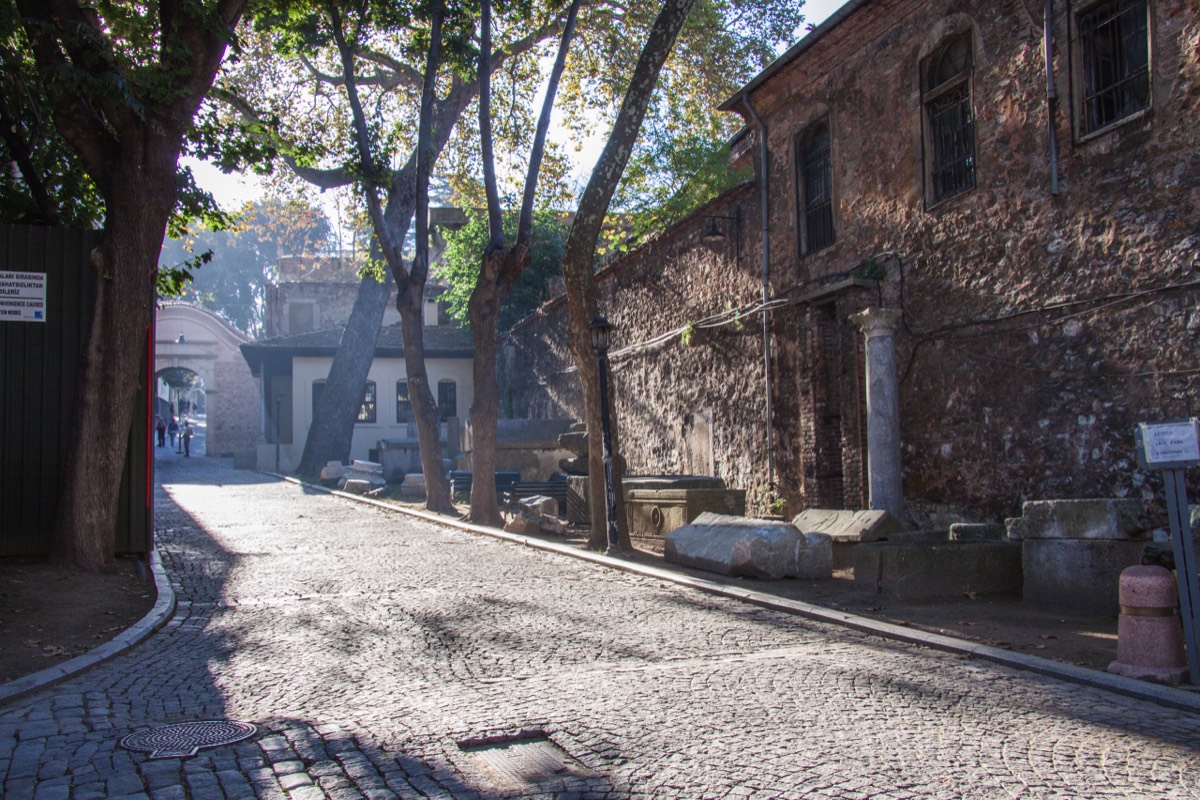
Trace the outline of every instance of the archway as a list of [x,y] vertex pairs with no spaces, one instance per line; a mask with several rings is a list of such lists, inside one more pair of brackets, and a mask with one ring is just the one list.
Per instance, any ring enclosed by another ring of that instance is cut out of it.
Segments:
[[235,455],[239,451],[253,452],[259,436],[259,414],[258,385],[240,352],[240,345],[250,340],[212,312],[193,305],[180,303],[166,303],[156,313],[155,377],[167,375],[195,376],[191,381],[181,380],[182,385],[167,400],[178,413],[180,400],[186,409],[193,409],[192,416],[199,420],[195,404],[203,404],[205,449],[208,455]]

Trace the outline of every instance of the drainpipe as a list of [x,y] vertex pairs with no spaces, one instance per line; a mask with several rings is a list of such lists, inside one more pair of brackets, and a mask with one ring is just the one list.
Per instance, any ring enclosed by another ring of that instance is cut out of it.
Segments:
[[769,277],[769,216],[768,211],[769,183],[768,174],[769,156],[767,140],[767,125],[751,104],[748,92],[742,92],[741,100],[756,126],[758,131],[760,164],[759,172],[760,196],[760,220],[761,224],[760,243],[762,298],[763,305],[762,326],[765,392],[766,442],[769,489],[774,490],[775,485],[772,417],[772,394],[769,311],[765,308],[770,296]]
[[1047,85],[1047,114],[1049,153],[1049,163],[1051,194],[1055,196],[1060,193],[1058,174],[1058,157],[1055,125],[1057,104],[1058,99],[1053,64],[1053,0],[1044,0],[1044,44]]

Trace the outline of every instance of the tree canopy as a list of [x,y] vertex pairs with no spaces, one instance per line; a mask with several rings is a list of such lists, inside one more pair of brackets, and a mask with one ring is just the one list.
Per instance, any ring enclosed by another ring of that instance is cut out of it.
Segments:
[[180,289],[179,298],[214,311],[251,338],[264,334],[264,307],[267,285],[277,279],[276,267],[281,256],[318,256],[326,251],[332,234],[330,222],[322,210],[299,198],[286,199],[275,197],[248,204],[231,216],[229,226],[221,228],[203,227],[187,232],[182,238],[168,238],[158,259],[164,272],[187,264],[191,269],[190,281]]

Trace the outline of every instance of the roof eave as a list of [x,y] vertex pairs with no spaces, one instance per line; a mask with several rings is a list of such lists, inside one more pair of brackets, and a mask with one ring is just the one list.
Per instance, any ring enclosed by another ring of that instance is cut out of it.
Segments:
[[861,8],[869,4],[873,0],[850,0],[841,7],[783,54],[772,62],[747,84],[718,106],[719,111],[736,111],[738,106],[743,102],[743,98],[756,90],[785,67],[812,47],[823,37]]

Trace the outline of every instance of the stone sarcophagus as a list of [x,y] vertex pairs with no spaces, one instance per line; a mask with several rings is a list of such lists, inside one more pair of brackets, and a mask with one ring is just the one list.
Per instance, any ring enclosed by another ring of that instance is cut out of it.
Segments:
[[624,482],[626,505],[631,540],[634,545],[662,551],[667,533],[690,523],[703,513],[708,512],[725,515],[740,516],[746,513],[746,491],[728,489],[720,478],[704,476],[671,476],[667,477],[628,477]]

